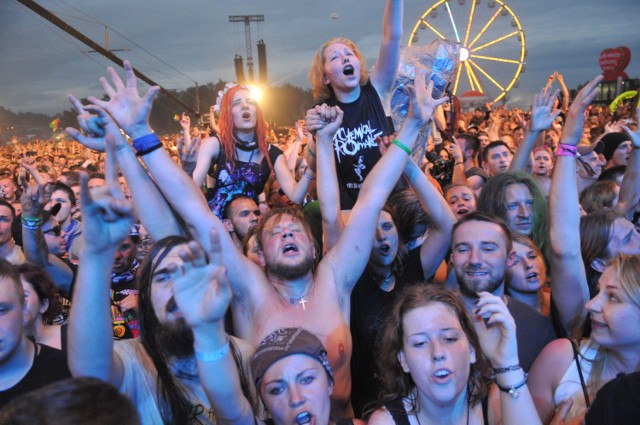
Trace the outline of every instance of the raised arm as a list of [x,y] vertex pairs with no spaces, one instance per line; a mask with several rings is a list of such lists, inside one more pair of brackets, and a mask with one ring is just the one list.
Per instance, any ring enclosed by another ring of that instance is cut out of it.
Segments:
[[404,170],[404,175],[408,181],[419,200],[423,209],[430,219],[432,224],[428,237],[420,248],[420,257],[425,279],[429,279],[433,276],[444,258],[450,247],[451,237],[451,230],[456,220],[452,212],[444,198],[418,166],[410,158]]
[[301,204],[309,188],[311,181],[315,179],[315,173],[309,169],[305,170],[302,177],[299,181],[296,181],[293,174],[289,169],[287,163],[287,159],[285,155],[280,155],[274,165],[274,173],[282,189],[292,202],[297,204]]
[[366,266],[375,234],[376,224],[380,212],[401,174],[415,144],[420,128],[428,123],[433,113],[434,108],[443,103],[446,99],[433,100],[432,96],[433,81],[426,88],[424,72],[416,76],[415,87],[409,86],[411,94],[411,106],[404,123],[393,143],[368,175],[360,191],[359,196],[337,245],[329,252],[321,264],[325,263],[330,266],[334,274],[335,281],[343,295],[349,294]]
[[570,97],[569,92],[564,82],[563,75],[559,73],[556,73],[556,77],[561,89],[563,97],[562,102],[561,109],[564,114],[567,114],[569,110],[569,103]]
[[[619,201],[616,207],[627,219],[631,221],[636,208],[640,199],[640,130],[633,131],[624,125],[624,129],[630,137],[633,145],[632,149],[621,185],[619,195]],[[640,119],[640,107],[637,111],[637,119]]]
[[400,42],[402,37],[403,25],[403,8],[404,0],[386,0],[383,18],[383,36],[378,59],[371,72],[370,78],[373,85],[381,99],[385,111],[389,111],[390,107],[391,93],[399,64],[400,54]]
[[84,246],[80,256],[80,264],[77,276],[70,316],[68,353],[70,370],[74,376],[91,376],[101,379],[119,387],[123,376],[123,365],[119,357],[113,353],[113,336],[110,307],[111,272],[117,249],[130,232],[130,227],[134,220],[133,206],[125,198],[118,183],[115,159],[112,154],[106,157],[106,184],[90,192],[87,185],[88,175],[81,173],[81,206],[85,227],[83,232]]
[[335,121],[342,122],[344,112],[338,107],[332,107],[322,104],[307,112],[307,126],[310,131],[316,132],[317,139],[316,152],[316,169],[318,177],[317,189],[322,221],[323,245],[324,253],[328,252],[337,244],[344,227],[340,206],[339,188],[333,150],[333,140],[332,135],[323,130],[328,124]]
[[47,202],[45,194],[45,187],[42,185],[28,186],[23,193],[21,201],[22,205],[22,236],[24,253],[27,261],[36,265],[42,268],[59,288],[69,293],[73,277],[73,274],[69,266],[60,259],[54,255],[49,253],[45,237],[42,231],[44,208]]
[[553,300],[558,310],[561,323],[570,334],[578,332],[586,315],[585,304],[589,299],[589,293],[585,270],[581,254],[579,225],[580,221],[575,155],[571,153],[580,140],[586,108],[597,95],[597,84],[603,79],[599,75],[580,91],[570,108],[555,163],[549,200],[551,256],[550,261],[551,291]]
[[208,137],[201,141],[200,147],[198,152],[196,164],[193,174],[193,179],[199,188],[205,180],[212,162],[217,159],[220,151],[220,140],[216,137]]
[[478,301],[473,312],[472,321],[478,335],[478,339],[483,352],[490,362],[495,374],[496,385],[491,388],[491,407],[495,414],[502,418],[494,422],[506,425],[537,425],[541,423],[527,385],[527,376],[519,365],[515,321],[501,298],[486,292],[480,292]]
[[509,171],[524,171],[538,136],[552,124],[556,117],[560,114],[560,110],[553,110],[553,105],[558,94],[558,90],[552,93],[544,87],[534,98],[532,109],[531,123],[523,141],[518,148],[509,168]]
[[202,247],[195,242],[191,242],[179,253],[184,263],[180,269],[175,265],[171,271],[173,279],[173,289],[176,303],[194,334],[194,348],[200,380],[216,417],[216,424],[254,424],[254,415],[250,403],[242,392],[239,374],[230,345],[230,340],[224,329],[224,317],[232,295],[225,268],[221,266],[221,248],[217,231],[212,229],[210,248],[208,253],[209,263]]
[[90,149],[100,152],[105,150],[105,135],[110,135],[115,143],[115,156],[128,185],[137,209],[138,215],[148,232],[154,240],[159,240],[167,236],[180,234],[184,233],[167,202],[140,163],[131,147],[127,142],[112,117],[101,108],[94,105],[83,105],[74,97],[69,94],[69,99],[79,113],[78,121],[86,135],[73,128],[67,128],[66,131],[77,141]]
[[201,191],[194,181],[175,163],[161,146],[160,142],[153,132],[149,124],[149,119],[153,98],[159,88],[153,87],[141,98],[138,93],[136,77],[130,63],[126,60],[124,64],[126,80],[126,84],[120,78],[113,68],[107,69],[113,82],[113,86],[103,77],[100,81],[111,100],[103,101],[90,96],[89,101],[105,109],[125,132],[133,139],[133,146],[138,156],[142,158],[163,194],[175,210],[183,219],[195,237],[202,246],[208,248],[210,228],[214,227],[219,231],[221,244],[225,253],[224,262],[234,293],[241,298],[256,287],[256,282],[264,279],[264,275],[259,267],[246,258],[237,248],[221,222],[211,211]]

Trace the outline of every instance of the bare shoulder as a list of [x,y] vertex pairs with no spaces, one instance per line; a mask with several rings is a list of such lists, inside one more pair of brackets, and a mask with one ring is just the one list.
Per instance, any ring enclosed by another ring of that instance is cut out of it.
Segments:
[[367,423],[369,425],[395,425],[395,422],[393,418],[386,408],[379,408],[373,413],[371,417]]
[[553,341],[545,346],[532,365],[530,372],[531,379],[535,382],[545,381],[551,383],[554,388],[557,386],[565,372],[573,360],[573,352],[570,339],[562,338]]

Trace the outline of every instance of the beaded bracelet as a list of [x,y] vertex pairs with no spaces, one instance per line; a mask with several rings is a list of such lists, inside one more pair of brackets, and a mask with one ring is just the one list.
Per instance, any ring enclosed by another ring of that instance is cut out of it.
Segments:
[[226,343],[223,347],[211,352],[201,352],[194,349],[195,356],[198,361],[205,362],[213,362],[218,360],[224,357],[228,353],[230,348],[230,343],[228,339]]
[[396,139],[395,138],[392,142],[392,143],[400,148],[404,151],[410,156],[412,153],[411,149],[398,140]]
[[512,397],[510,398],[516,399],[518,398],[521,392],[517,391],[517,390],[526,385],[528,380],[528,374],[526,373],[525,372],[523,381],[514,385],[512,385],[507,387],[500,385],[496,380],[496,384],[500,391],[507,393]]
[[507,367],[501,368],[493,368],[492,370],[494,374],[500,374],[508,372],[513,371],[521,370],[522,369],[519,363],[515,365],[512,365]]
[[577,148],[576,146],[564,144],[560,143],[557,148],[556,152],[556,156],[567,156],[576,157],[577,153]]

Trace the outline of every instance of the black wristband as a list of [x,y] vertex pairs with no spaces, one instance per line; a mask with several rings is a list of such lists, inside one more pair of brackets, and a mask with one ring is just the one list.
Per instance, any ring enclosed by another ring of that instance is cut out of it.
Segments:
[[150,153],[162,147],[162,144],[160,143],[138,152],[135,154],[140,157]]

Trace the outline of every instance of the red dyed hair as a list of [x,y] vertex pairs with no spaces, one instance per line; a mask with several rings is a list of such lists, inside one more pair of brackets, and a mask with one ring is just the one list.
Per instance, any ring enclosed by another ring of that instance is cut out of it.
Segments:
[[[249,87],[242,85],[237,85],[227,91],[221,101],[219,122],[220,132],[220,142],[226,158],[233,159],[232,164],[237,160],[234,138],[233,134],[234,126],[232,111],[233,98],[236,92],[243,90],[250,91]],[[273,165],[270,160],[268,153],[268,147],[266,142],[268,131],[268,124],[264,118],[263,111],[256,102],[256,125],[255,130],[259,149],[265,157],[272,172],[273,170]]]

